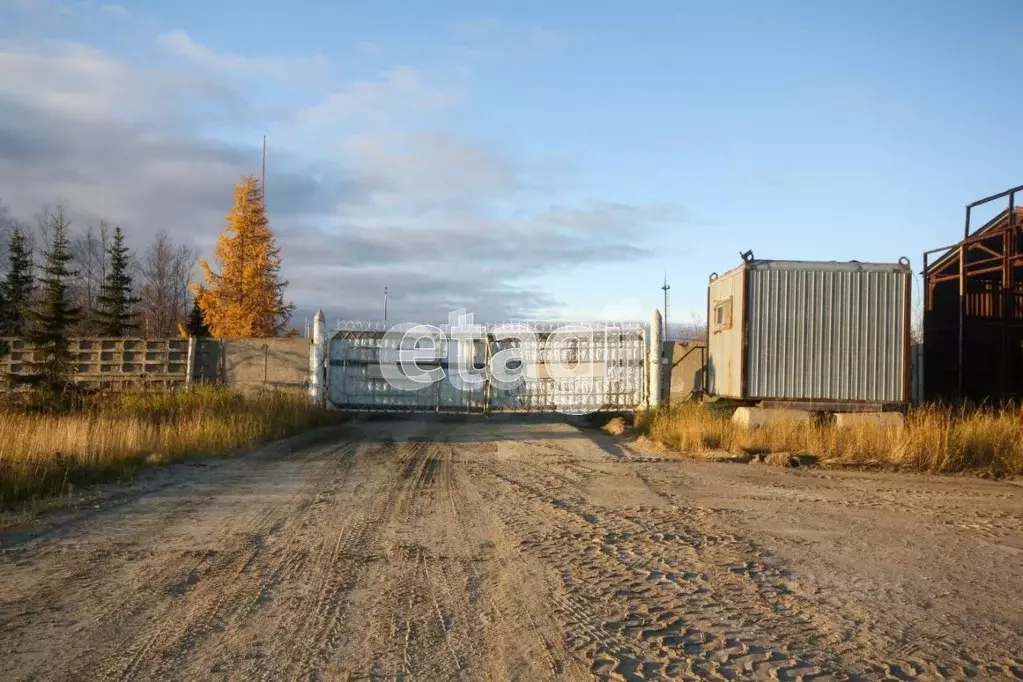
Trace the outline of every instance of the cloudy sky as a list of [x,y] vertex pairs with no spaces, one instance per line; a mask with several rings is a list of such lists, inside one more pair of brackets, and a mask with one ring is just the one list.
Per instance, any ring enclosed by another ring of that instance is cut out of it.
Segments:
[[243,173],[259,173],[262,135],[268,135],[267,193],[270,216],[282,249],[289,292],[302,314],[321,306],[330,318],[379,319],[383,287],[389,287],[391,318],[437,320],[462,307],[483,319],[644,317],[661,302],[660,282],[667,272],[676,321],[703,315],[707,274],[732,268],[747,248],[763,258],[890,261],[956,240],[964,203],[1021,182],[1011,145],[1022,97],[1015,86],[1023,63],[1023,7],[1011,0],[824,3],[544,2],[533,0],[500,3],[225,0],[203,3],[0,0],[0,201],[16,216],[29,217],[47,203],[66,201],[79,227],[102,218],[122,225],[139,248],[160,228],[208,253],[231,202],[231,186]]

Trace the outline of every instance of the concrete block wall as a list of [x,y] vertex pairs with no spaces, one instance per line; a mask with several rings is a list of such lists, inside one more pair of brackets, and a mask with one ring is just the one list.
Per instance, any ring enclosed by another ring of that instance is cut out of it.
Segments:
[[[177,388],[192,382],[214,383],[245,391],[267,388],[282,390],[309,391],[309,338],[232,339],[195,339],[191,376],[189,376],[189,339],[76,338],[70,340],[70,349],[77,366],[75,382],[93,388]],[[5,339],[10,345],[10,354],[0,358],[0,376],[30,374],[35,351],[22,339]]]
[[[71,354],[76,364],[75,382],[88,386],[116,388],[141,385],[170,388],[184,385],[188,379],[188,339],[81,338],[69,339]],[[35,358],[35,350],[22,339],[6,339],[10,348],[9,354],[0,358],[0,374],[22,376],[32,374],[31,363]]]

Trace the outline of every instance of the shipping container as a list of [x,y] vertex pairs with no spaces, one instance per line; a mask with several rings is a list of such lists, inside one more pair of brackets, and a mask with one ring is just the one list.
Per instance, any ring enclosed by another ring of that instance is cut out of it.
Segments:
[[895,264],[755,260],[750,253],[741,266],[720,276],[711,275],[708,290],[709,341],[707,379],[710,396],[757,402],[799,403],[815,409],[854,409],[905,405],[910,399],[910,361],[911,269],[906,258]]

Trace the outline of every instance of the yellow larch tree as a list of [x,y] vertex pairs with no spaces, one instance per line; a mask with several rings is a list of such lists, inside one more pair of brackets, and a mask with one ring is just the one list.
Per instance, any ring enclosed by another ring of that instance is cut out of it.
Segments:
[[226,218],[227,224],[216,245],[213,257],[220,272],[215,271],[208,261],[199,260],[205,283],[192,287],[204,321],[213,337],[274,337],[285,329],[293,310],[293,305],[284,301],[283,295],[288,282],[280,279],[281,256],[266,216],[262,185],[256,177],[250,175],[242,178],[234,188],[234,205]]

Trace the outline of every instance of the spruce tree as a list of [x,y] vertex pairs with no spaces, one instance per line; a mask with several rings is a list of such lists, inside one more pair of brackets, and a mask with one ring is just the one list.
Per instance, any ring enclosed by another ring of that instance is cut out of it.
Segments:
[[101,336],[120,337],[129,335],[139,327],[137,307],[141,299],[134,295],[133,281],[130,272],[130,250],[125,246],[122,229],[118,226],[114,232],[113,239],[107,250],[108,260],[108,270],[97,299],[98,307],[94,312],[96,332]]
[[[10,351],[10,344],[6,339],[0,338],[0,358],[6,356]],[[2,287],[0,287],[0,318],[4,317],[7,314],[6,311],[7,306]],[[0,334],[2,334],[1,330]]]
[[67,385],[75,369],[69,349],[68,330],[78,319],[80,311],[72,305],[68,282],[78,274],[70,266],[72,260],[67,233],[68,224],[61,209],[49,218],[53,236],[50,249],[46,254],[46,262],[40,279],[40,299],[37,308],[29,313],[32,324],[25,338],[35,350],[34,360],[31,365],[35,372],[28,381],[51,391],[58,391]]
[[189,336],[199,338],[206,338],[210,336],[210,330],[203,317],[202,309],[199,304],[198,297],[193,300],[193,305],[188,317],[185,329]]
[[34,280],[32,270],[32,254],[21,228],[16,228],[11,233],[8,252],[8,272],[0,286],[0,294],[4,303],[0,309],[0,336],[22,337],[26,334],[29,324],[29,315],[34,287]]
[[262,188],[255,176],[245,176],[235,187],[235,204],[227,218],[227,225],[216,246],[214,255],[221,272],[215,272],[207,261],[199,261],[206,281],[204,286],[192,286],[210,333],[217,337],[265,337],[274,336],[285,330],[294,306],[284,302],[283,293],[288,283],[279,279],[281,257],[266,216]]

